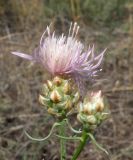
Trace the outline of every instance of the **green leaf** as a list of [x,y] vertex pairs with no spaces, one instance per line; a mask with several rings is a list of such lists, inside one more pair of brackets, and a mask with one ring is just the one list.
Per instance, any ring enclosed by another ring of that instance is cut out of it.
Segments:
[[61,125],[60,123],[54,123],[54,124],[51,129],[49,133],[46,137],[42,138],[34,138],[31,136],[25,131],[24,131],[28,138],[35,141],[45,141],[46,140],[52,135],[53,131],[54,128]]
[[105,149],[99,144],[97,142],[93,135],[90,133],[88,133],[88,135],[92,141],[94,145],[95,144],[97,147],[97,148],[103,151],[108,155],[109,155],[108,151]]

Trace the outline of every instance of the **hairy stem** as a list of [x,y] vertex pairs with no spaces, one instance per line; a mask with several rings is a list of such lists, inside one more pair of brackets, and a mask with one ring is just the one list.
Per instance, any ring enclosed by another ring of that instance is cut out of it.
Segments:
[[81,140],[79,145],[76,149],[73,155],[72,160],[77,160],[77,159],[84,147],[89,136],[88,135],[85,130],[84,132],[83,130],[82,135],[81,139],[83,140]]

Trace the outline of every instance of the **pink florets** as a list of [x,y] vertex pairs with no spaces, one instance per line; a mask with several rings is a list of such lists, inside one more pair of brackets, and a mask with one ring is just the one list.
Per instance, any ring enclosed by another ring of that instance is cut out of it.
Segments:
[[90,47],[89,47],[87,51],[84,50],[84,45],[79,41],[78,41],[76,37],[78,33],[79,27],[76,22],[72,25],[71,23],[68,36],[65,36],[63,33],[61,36],[57,37],[53,31],[51,34],[50,27],[47,27],[41,38],[39,47],[36,49],[32,55],[30,55],[18,52],[11,52],[15,55],[19,56],[23,58],[37,62],[43,65],[46,70],[53,75],[63,75],[72,77],[77,83],[80,88],[84,86],[84,83],[88,81],[97,75],[98,70],[99,72],[99,67],[102,61],[105,50],[103,52],[96,56],[94,54],[94,46]]

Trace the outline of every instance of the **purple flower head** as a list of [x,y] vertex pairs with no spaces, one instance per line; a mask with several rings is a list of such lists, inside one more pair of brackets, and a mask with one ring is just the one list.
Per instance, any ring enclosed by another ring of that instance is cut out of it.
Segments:
[[12,54],[16,55],[29,60],[42,64],[45,69],[54,76],[62,76],[62,75],[71,77],[75,80],[79,87],[79,88],[83,88],[85,83],[86,82],[94,78],[97,74],[99,70],[99,67],[102,61],[105,50],[101,53],[98,55],[94,55],[94,46],[90,47],[85,51],[84,46],[80,41],[78,41],[76,37],[78,33],[79,27],[76,23],[70,25],[68,36],[66,36],[63,34],[60,36],[56,36],[54,31],[51,34],[50,27],[47,27],[40,40],[40,44],[38,48],[36,49],[32,55],[30,55],[18,52],[12,52]]

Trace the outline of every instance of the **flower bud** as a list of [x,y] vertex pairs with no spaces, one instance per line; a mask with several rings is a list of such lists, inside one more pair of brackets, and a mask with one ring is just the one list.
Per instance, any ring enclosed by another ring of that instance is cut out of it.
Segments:
[[102,112],[104,109],[104,104],[102,103],[97,103],[96,106],[96,111],[98,112]]
[[101,95],[101,91],[97,91],[99,92],[93,93],[86,98],[85,98],[83,102],[81,103],[80,104],[78,108],[78,112],[77,119],[82,123],[85,125],[86,125],[91,129],[93,130],[97,126],[103,122],[101,121],[103,121],[107,118],[109,113],[107,108],[107,104],[105,107],[105,103],[103,97]]
[[48,113],[52,114],[56,114],[55,113],[53,108],[48,108],[48,111],[47,109]]
[[61,97],[58,91],[57,90],[53,90],[50,96],[50,99],[55,103],[57,103],[61,101]]
[[62,82],[62,79],[60,77],[56,76],[53,80],[54,84],[58,86],[60,86]]
[[89,115],[91,116],[87,116],[87,120],[89,124],[96,124],[97,121],[95,116],[93,115]]
[[77,114],[77,118],[79,122],[80,121],[82,123],[83,123],[82,119],[81,114]]
[[83,108],[83,112],[87,114],[88,115],[92,114],[93,108],[93,106],[92,105],[88,103],[89,104],[85,104]]
[[80,97],[79,92],[75,92],[77,93],[75,94],[73,99],[73,103],[77,103],[79,101]]
[[[41,104],[46,106],[48,110],[48,113],[55,116],[60,117],[64,117],[73,110],[74,105],[78,102],[79,98],[79,95],[77,91],[74,87],[71,87],[71,83],[70,79],[68,80],[59,77],[55,77],[52,81],[48,80],[46,84],[44,85],[43,86],[43,90],[42,96],[39,97],[40,101]],[[45,92],[46,90],[46,94]]]
[[72,103],[69,99],[66,103],[65,108],[69,110],[72,109]]
[[102,119],[107,119],[109,115],[109,113],[104,113],[106,112],[102,113],[101,114]]
[[48,110],[47,110],[49,114],[54,115],[58,117],[61,116],[56,112],[55,111],[53,108],[48,108]]
[[45,84],[43,84],[42,89],[42,95],[47,96],[49,91],[49,89],[47,85]]
[[53,86],[52,82],[49,80],[47,80],[47,85],[50,90],[52,90]]
[[92,100],[94,104],[95,108],[97,112],[102,112],[104,109],[104,101],[102,96],[101,95],[101,91],[97,91],[99,92],[93,93],[92,98]]
[[67,81],[64,85],[63,90],[64,88],[64,93],[67,94],[69,94],[71,90],[70,86],[68,82]]
[[40,104],[45,105],[47,105],[47,102],[50,100],[41,95],[39,95],[39,100]]

